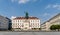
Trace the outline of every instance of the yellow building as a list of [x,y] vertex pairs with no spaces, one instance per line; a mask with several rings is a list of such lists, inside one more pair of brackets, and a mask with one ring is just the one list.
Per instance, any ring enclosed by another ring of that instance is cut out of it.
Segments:
[[47,21],[42,24],[41,25],[42,30],[45,31],[50,31],[50,26],[53,25],[60,24],[60,13],[58,14]]

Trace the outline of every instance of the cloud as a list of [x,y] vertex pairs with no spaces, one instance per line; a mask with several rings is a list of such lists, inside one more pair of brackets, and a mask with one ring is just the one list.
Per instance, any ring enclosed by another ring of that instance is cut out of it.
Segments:
[[46,9],[53,8],[60,10],[60,5],[56,4],[54,5],[48,5],[44,8]]
[[53,5],[53,8],[55,8],[59,10],[60,10],[60,5]]
[[24,3],[26,3],[30,1],[31,0],[19,0],[18,2],[19,4]]
[[41,17],[46,17],[51,15],[48,13],[44,13],[39,16]]
[[18,0],[11,0],[12,2],[16,2]]
[[51,8],[51,5],[48,5],[44,8],[46,9]]
[[49,16],[51,14],[47,13],[45,13],[43,14],[44,18],[45,16]]
[[38,0],[33,0],[34,2]]
[[38,0],[10,0],[13,2],[18,2],[20,4],[24,4],[31,1],[35,1],[34,2]]

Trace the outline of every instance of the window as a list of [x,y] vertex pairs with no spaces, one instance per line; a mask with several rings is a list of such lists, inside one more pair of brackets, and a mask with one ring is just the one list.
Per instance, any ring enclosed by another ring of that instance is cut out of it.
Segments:
[[29,24],[24,24],[27,26]]
[[18,21],[19,23],[19,20]]
[[21,23],[21,20],[20,21]]
[[18,24],[19,26],[19,23]]
[[31,21],[32,23],[32,20]]
[[14,21],[17,22],[17,20]]
[[24,26],[23,24],[22,27]]
[[29,25],[29,27],[32,27],[32,25]]
[[34,26],[34,23],[33,24]]

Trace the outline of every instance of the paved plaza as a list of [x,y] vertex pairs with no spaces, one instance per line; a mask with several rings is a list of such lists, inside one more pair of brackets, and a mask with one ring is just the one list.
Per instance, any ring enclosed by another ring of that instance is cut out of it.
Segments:
[[60,32],[0,32],[0,35],[60,35]]

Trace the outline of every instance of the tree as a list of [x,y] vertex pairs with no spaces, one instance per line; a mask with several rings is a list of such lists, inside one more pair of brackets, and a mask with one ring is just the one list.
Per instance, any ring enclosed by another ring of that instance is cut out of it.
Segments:
[[49,28],[52,30],[55,30],[55,25],[53,25]]
[[25,12],[25,18],[28,19],[29,17],[29,16],[28,12]]
[[60,26],[60,25],[52,25],[50,28],[50,30],[56,30],[56,28],[59,32]]

